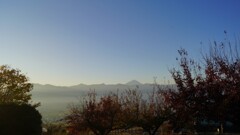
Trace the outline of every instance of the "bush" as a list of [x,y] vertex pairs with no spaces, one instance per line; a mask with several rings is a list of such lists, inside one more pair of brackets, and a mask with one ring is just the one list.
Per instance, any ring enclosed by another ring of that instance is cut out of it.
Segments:
[[40,114],[33,106],[25,104],[20,105],[14,104],[0,104],[0,134],[3,135],[41,135],[42,131],[42,127],[41,125],[42,123],[41,118],[42,118]]

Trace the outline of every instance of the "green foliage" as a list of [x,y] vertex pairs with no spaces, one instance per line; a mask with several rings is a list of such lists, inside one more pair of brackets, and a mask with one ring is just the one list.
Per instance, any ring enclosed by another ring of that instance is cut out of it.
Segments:
[[41,123],[42,125],[41,116],[40,114],[33,106],[25,104],[17,105],[19,104],[0,104],[0,134],[3,135],[41,135],[42,131],[42,128]]
[[9,66],[3,65],[4,66],[0,66],[0,103],[11,103],[24,104],[28,104],[31,99],[31,95],[29,92],[32,90],[33,86],[32,84],[27,81],[29,81],[27,77],[23,74],[22,74],[20,70],[10,68]]

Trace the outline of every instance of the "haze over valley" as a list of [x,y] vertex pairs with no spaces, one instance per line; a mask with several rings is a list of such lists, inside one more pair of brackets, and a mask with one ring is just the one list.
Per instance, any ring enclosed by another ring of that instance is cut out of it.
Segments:
[[32,91],[32,96],[33,102],[40,102],[41,106],[37,108],[40,112],[42,115],[44,120],[57,120],[63,117],[67,112],[66,113],[67,108],[69,105],[81,102],[82,100],[87,94],[90,90],[95,90],[98,96],[100,96],[108,93],[109,92],[117,93],[128,89],[133,89],[137,88],[144,93],[145,93],[149,92],[153,90],[154,84],[146,83],[144,84],[139,82],[135,80],[133,80],[129,82],[124,84],[96,84],[88,85],[82,84],[71,86],[56,86],[48,84],[44,85],[40,84],[34,84],[34,87]]

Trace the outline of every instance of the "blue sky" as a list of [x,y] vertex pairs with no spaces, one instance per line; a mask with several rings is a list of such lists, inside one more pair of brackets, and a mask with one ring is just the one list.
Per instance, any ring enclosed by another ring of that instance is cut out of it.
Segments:
[[209,41],[215,40],[220,41],[224,39],[224,35],[223,31],[227,30],[229,37],[239,37],[240,27],[240,1],[236,0],[153,0],[77,0],[41,0],[37,1],[27,0],[0,0],[0,65],[6,64],[19,69],[29,77],[31,82],[44,84],[63,85],[73,85],[81,83],[90,84],[107,83],[105,84],[125,83],[131,80],[135,79],[143,83],[149,83],[153,82],[153,77],[157,77],[160,83],[171,79],[168,69],[176,65],[177,50],[181,47],[189,51],[191,57],[200,58],[200,51],[209,47]]

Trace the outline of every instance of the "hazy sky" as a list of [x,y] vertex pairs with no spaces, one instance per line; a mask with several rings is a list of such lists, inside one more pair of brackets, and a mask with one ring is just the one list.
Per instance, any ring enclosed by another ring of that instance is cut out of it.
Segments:
[[134,79],[144,83],[153,82],[153,77],[157,75],[159,83],[169,79],[170,75],[168,69],[176,65],[177,50],[182,47],[189,51],[191,56],[198,58],[201,50],[209,45],[209,41],[215,40],[219,41],[225,38],[223,31],[227,30],[229,37],[239,36],[240,28],[240,0],[20,0],[0,0],[0,64],[7,64],[14,68],[18,68],[30,78],[31,82],[44,84],[63,85],[73,85],[81,83],[91,84],[102,83],[112,84],[117,83],[125,83]]

